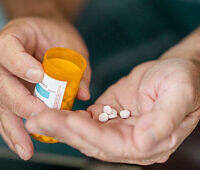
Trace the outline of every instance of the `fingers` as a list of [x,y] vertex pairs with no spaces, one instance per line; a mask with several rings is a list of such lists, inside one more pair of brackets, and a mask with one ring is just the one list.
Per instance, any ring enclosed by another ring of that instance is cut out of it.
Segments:
[[100,121],[98,119],[99,113],[100,115],[103,111],[103,105],[99,104],[95,104],[97,105],[90,105],[92,106],[88,107],[87,111],[90,113],[91,113],[93,119],[97,121]]
[[178,128],[172,133],[171,138],[172,139],[171,142],[173,146],[174,149],[176,149],[184,140],[188,135],[190,135],[197,125],[199,121],[198,117],[199,113],[199,110],[196,110],[198,111],[189,114],[180,125],[179,128]]
[[7,144],[9,148],[13,151],[15,151],[14,145],[12,143],[9,137],[6,136],[8,135],[6,135],[2,126],[1,121],[0,123],[0,132],[1,136],[3,139]]
[[83,100],[85,101],[90,99],[90,91],[89,87],[90,87],[91,74],[91,70],[90,66],[87,66],[87,67],[83,76],[82,80],[80,81],[79,90],[77,96],[78,99]]
[[26,160],[30,159],[32,157],[33,153],[33,146],[30,138],[27,132],[25,131],[22,119],[18,117],[12,113],[6,110],[3,110],[1,107],[0,110],[0,119],[2,127],[1,132],[1,134],[5,141],[9,146],[12,150],[13,150],[19,155],[21,159]]
[[53,137],[60,141],[60,142],[64,142],[73,147],[80,150],[80,151],[87,150],[91,151],[96,149],[93,146],[84,140],[71,129],[66,122],[66,120],[70,118],[68,117],[73,117],[73,115],[78,115],[87,119],[91,116],[91,115],[84,111],[73,112],[71,111],[60,111],[48,109],[38,115],[32,117],[28,119],[26,123],[26,127],[30,133],[35,133]]
[[43,102],[42,102],[37,98],[31,95],[29,91],[14,77],[8,73],[2,68],[0,66],[0,80],[1,78],[0,85],[0,94],[1,94],[0,98],[1,104],[12,112],[24,118],[28,118],[31,113],[34,112],[38,112],[42,110],[46,107]]
[[99,124],[91,118],[90,114],[84,111],[75,112],[69,111],[53,111],[49,109],[41,113],[28,119],[26,123],[26,127],[30,133],[35,133],[53,137],[64,143],[76,148],[86,155],[95,157],[96,158],[107,161],[118,162],[134,163],[143,164],[149,164],[157,162],[161,162],[167,160],[167,157],[160,158],[160,155],[165,155],[164,151],[170,149],[170,144],[168,140],[172,140],[170,139],[166,140],[158,146],[154,147],[153,151],[149,153],[144,153],[138,152],[133,144],[131,136],[133,132],[132,127],[118,124],[116,126],[99,126]]
[[92,156],[103,160],[104,154],[104,150],[111,154],[117,150],[123,148],[117,148],[122,139],[119,133],[114,133],[112,128],[103,129],[105,128],[99,126],[98,122],[93,121],[88,113],[84,111],[80,111],[79,113],[70,111],[60,112],[62,111],[56,111],[52,112],[51,110],[46,110],[46,111],[36,116],[31,117],[26,123],[26,127],[30,133],[37,133],[53,137],[79,150],[88,156]]
[[[3,32],[0,36],[0,45],[1,57],[0,64],[13,74],[21,78],[30,82],[38,82],[42,80],[43,76],[43,70],[40,62],[37,61],[37,60],[27,53],[25,47],[28,40],[27,41],[26,33],[22,34],[18,34],[15,32],[20,32],[12,28],[10,32],[8,27],[8,30]],[[29,35],[31,39],[31,36]]]
[[[152,147],[151,151],[147,152],[152,154],[155,155],[155,158],[159,158],[155,162],[161,163],[166,162],[169,157],[179,146],[194,129],[197,126],[198,122],[198,111],[193,113],[192,113],[185,118],[184,120],[174,132],[168,138],[164,139],[157,144],[156,146]],[[165,156],[162,156],[163,155]]]
[[150,149],[163,139],[169,137],[174,130],[178,127],[190,110],[190,105],[191,107],[192,103],[189,99],[188,101],[188,95],[186,95],[184,91],[175,89],[176,90],[170,91],[166,91],[166,93],[162,95],[162,97],[155,102],[155,105],[151,112],[143,115],[142,116],[135,129],[134,139],[139,150],[146,151]]

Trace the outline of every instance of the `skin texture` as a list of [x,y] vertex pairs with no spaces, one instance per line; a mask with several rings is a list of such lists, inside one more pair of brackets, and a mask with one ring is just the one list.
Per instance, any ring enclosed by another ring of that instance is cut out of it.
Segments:
[[[19,18],[12,21],[0,32],[0,50],[1,52],[0,63],[0,129],[1,135],[12,150],[16,152],[22,159],[27,160],[33,155],[33,146],[29,136],[25,129],[21,118],[27,118],[26,128],[31,132],[51,136],[79,150],[85,154],[106,161],[114,162],[133,163],[144,165],[165,162],[168,158],[191,132],[195,127],[199,120],[199,65],[199,51],[200,33],[199,29],[185,39],[180,43],[165,53],[160,59],[142,64],[133,69],[131,73],[112,86],[103,94],[99,98],[94,105],[89,107],[87,111],[61,111],[51,110],[47,108],[36,98],[31,95],[35,83],[42,79],[43,71],[40,63],[45,51],[49,48],[57,46],[72,48],[82,54],[87,59],[88,54],[85,46],[77,31],[65,19],[72,21],[79,8],[83,1],[79,0],[70,1],[71,6],[62,4],[69,0],[47,0],[37,3],[38,0],[16,0],[14,4],[12,0],[3,0],[10,18]],[[117,110],[128,109],[136,115],[126,120],[117,118],[105,123],[100,123],[97,119],[102,110],[103,105],[110,105]],[[89,99],[90,68],[88,67],[84,75],[77,97],[83,100]],[[25,16],[33,16],[23,18]]]
[[[33,96],[33,91],[36,83],[42,80],[43,76],[43,71],[41,63],[45,52],[50,48],[55,47],[64,47],[72,49],[83,55],[86,59],[88,61],[88,53],[84,43],[75,28],[68,23],[61,20],[54,20],[30,17],[28,18],[22,18],[14,20],[7,24],[0,34],[0,49],[1,53],[0,64],[0,104],[0,131],[2,136],[6,142],[13,151],[17,152],[20,157],[25,160],[30,159],[33,153],[33,146],[30,138],[25,129],[21,118],[28,118],[31,114],[36,113],[42,110],[46,107],[40,100]],[[88,62],[88,66],[81,81],[78,93],[77,98],[81,100],[88,100],[90,97],[89,89],[90,77],[90,67]]]
[[[112,162],[134,163],[135,164],[146,165],[165,162],[169,157],[193,130],[199,121],[200,113],[199,109],[200,105],[199,95],[200,91],[200,76],[197,52],[194,47],[198,40],[197,31],[184,40],[179,44],[165,53],[160,59],[141,64],[133,69],[130,74],[120,80],[115,84],[108,88],[97,100],[94,105],[90,106],[86,111],[59,111],[47,109],[40,113],[32,117],[27,121],[26,126],[29,132],[42,134],[51,136],[79,150],[86,155],[102,160]],[[119,111],[123,109],[128,109],[135,115],[127,119],[121,119],[119,118],[110,120],[105,123],[98,122],[98,115],[103,111],[103,105],[109,105]]]

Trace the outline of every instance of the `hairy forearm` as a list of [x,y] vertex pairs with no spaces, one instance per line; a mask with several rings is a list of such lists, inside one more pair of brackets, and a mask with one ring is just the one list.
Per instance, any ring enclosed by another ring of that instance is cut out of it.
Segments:
[[6,10],[7,14],[9,17],[11,19],[19,17],[32,16],[42,17],[55,18],[63,19],[64,18],[71,21],[74,20],[77,15],[83,6],[86,0],[14,0],[16,1],[10,0],[3,0],[3,3]]

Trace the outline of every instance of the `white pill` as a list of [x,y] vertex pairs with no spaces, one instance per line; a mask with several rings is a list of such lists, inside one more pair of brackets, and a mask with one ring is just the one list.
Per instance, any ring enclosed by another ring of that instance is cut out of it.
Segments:
[[129,118],[130,114],[130,111],[126,110],[122,110],[121,112],[120,110],[120,117],[124,119]]
[[108,114],[109,119],[113,119],[118,117],[117,113],[113,113],[109,115]]
[[111,113],[113,114],[117,114],[117,110],[114,109],[113,108]]
[[108,121],[108,114],[106,113],[101,113],[99,116],[99,120],[100,122],[104,122]]
[[103,107],[103,112],[109,114],[113,113],[112,112],[112,108],[109,106],[107,105]]

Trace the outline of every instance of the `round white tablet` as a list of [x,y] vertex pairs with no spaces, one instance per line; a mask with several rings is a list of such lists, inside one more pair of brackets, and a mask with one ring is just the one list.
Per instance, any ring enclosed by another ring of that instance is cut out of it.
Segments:
[[120,117],[124,119],[129,118],[130,114],[130,111],[128,110],[124,110],[120,111]]
[[113,114],[117,114],[117,110],[114,109],[113,108],[111,113]]
[[103,112],[109,114],[113,113],[112,112],[112,108],[108,105],[107,105],[103,107]]
[[109,115],[108,114],[109,119],[113,119],[118,117],[118,115],[114,113],[113,113]]
[[99,120],[100,122],[104,122],[108,121],[108,114],[106,113],[101,113],[99,116]]

